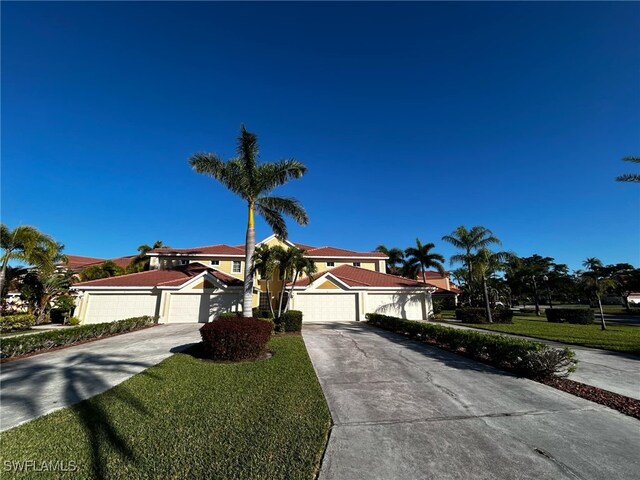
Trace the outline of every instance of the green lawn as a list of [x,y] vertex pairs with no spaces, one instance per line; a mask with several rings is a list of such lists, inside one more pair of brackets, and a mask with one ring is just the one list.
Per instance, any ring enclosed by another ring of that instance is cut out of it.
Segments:
[[7,461],[23,460],[75,462],[79,469],[74,472],[3,474],[3,478],[182,479],[189,478],[212,479],[312,479],[319,465],[331,422],[329,411],[301,336],[280,336],[270,340],[269,347],[274,354],[271,359],[254,362],[230,364],[203,362],[185,354],[177,354],[101,395],[15,428],[0,435],[3,471]]
[[581,325],[547,322],[545,317],[514,315],[513,324],[495,324],[491,325],[461,324],[471,327],[527,336],[596,348],[631,353],[640,355],[640,326],[628,326],[613,322],[608,322],[606,331],[601,331],[598,322],[591,325]]

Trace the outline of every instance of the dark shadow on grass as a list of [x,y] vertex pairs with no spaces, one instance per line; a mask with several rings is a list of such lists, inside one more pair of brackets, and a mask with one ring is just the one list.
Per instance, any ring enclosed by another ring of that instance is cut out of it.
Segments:
[[110,390],[108,394],[114,400],[125,403],[143,415],[148,413],[142,402],[121,385],[116,390],[111,390],[114,382],[107,379],[111,375],[127,374],[127,376],[139,373],[155,379],[161,378],[145,369],[152,365],[135,360],[135,354],[127,355],[102,355],[82,352],[64,358],[61,362],[45,364],[33,361],[10,364],[9,371],[3,366],[2,387],[0,392],[3,414],[10,417],[11,423],[30,420],[45,414],[61,399],[61,406],[69,406],[85,431],[91,458],[91,478],[100,480],[106,478],[105,465],[106,458],[101,455],[101,451],[109,446],[130,462],[135,464],[136,460],[128,443],[118,432],[100,400],[91,397]]

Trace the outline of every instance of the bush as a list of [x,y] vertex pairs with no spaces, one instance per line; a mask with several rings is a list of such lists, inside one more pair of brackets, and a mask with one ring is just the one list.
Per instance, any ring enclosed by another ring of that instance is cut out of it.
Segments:
[[76,317],[69,317],[66,322],[66,324],[72,326],[76,326],[80,324],[80,320]]
[[16,314],[14,315],[9,315],[0,317],[0,333],[4,333],[17,331],[28,330],[34,325],[36,320],[34,315],[26,314]]
[[242,317],[242,313],[240,312],[223,312],[225,313],[221,313],[218,317],[218,319],[234,319]]
[[284,332],[300,332],[302,327],[303,315],[301,311],[294,310],[290,310],[283,313],[278,322],[279,331]]
[[557,323],[584,324],[584,325],[594,323],[594,312],[588,308],[552,308],[544,310],[548,322]]
[[262,320],[250,317],[251,318],[237,318],[233,319],[225,318],[206,324],[201,328],[200,332],[205,350],[212,359],[237,361],[256,358],[263,352],[270,337],[272,328],[270,324]]
[[[479,324],[489,323],[486,314],[486,309],[483,307],[462,307],[456,309],[456,318],[464,323]],[[502,308],[497,308],[491,311],[493,323],[508,324],[512,323],[513,313],[510,309]]]
[[376,314],[367,314],[368,323],[375,326],[402,334],[454,352],[462,352],[473,358],[530,378],[542,378],[555,374],[565,375],[575,370],[576,362],[574,352],[568,348],[560,349],[552,348],[545,344],[507,336],[489,334],[415,321],[405,320],[399,318]]
[[84,340],[105,337],[133,330],[142,327],[151,325],[156,322],[156,318],[148,316],[143,316],[105,323],[83,325],[75,327],[48,331],[3,339],[1,345],[0,357],[5,358],[40,351],[62,346],[67,346]]
[[258,318],[266,318],[264,319],[270,318],[274,318],[274,316],[269,309],[260,309],[256,307],[252,308],[252,313],[253,317]]

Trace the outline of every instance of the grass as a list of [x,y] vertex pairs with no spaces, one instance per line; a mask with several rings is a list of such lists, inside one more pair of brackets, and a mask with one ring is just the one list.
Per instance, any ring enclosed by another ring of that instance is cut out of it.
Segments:
[[[140,479],[145,478],[179,479],[190,478],[231,479],[312,479],[321,460],[331,422],[329,411],[301,336],[282,336],[271,339],[269,346],[274,355],[271,359],[254,362],[227,364],[204,362],[186,354],[177,354],[100,395],[10,430],[0,435],[2,445],[1,462],[23,460],[75,462],[78,471],[36,474],[38,478]],[[33,478],[35,473],[4,473],[3,478]]]
[[565,343],[628,353],[640,355],[640,327],[624,325],[613,322],[608,322],[606,331],[601,331],[599,323],[588,325],[579,325],[547,322],[545,317],[514,315],[513,324],[495,324],[491,325],[483,324],[462,324],[470,327],[538,338],[557,341]]

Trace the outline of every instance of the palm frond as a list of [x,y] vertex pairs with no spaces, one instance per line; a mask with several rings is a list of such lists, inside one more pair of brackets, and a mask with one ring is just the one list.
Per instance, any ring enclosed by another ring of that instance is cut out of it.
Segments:
[[301,225],[307,225],[309,222],[309,218],[305,210],[302,206],[300,202],[292,198],[270,196],[268,197],[262,197],[256,200],[256,204],[267,208],[289,217],[297,223]]
[[624,174],[617,177],[616,176],[616,181],[621,182],[631,182],[635,183],[640,182],[640,174]]
[[286,159],[276,162],[263,164],[258,167],[256,173],[258,189],[261,193],[266,194],[290,180],[300,178],[306,173],[307,167],[301,162],[295,159]]
[[277,237],[281,239],[286,239],[288,236],[288,230],[283,215],[277,210],[270,207],[259,201],[254,205],[257,212],[266,222]]

